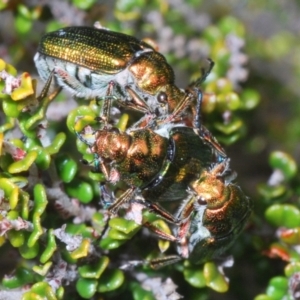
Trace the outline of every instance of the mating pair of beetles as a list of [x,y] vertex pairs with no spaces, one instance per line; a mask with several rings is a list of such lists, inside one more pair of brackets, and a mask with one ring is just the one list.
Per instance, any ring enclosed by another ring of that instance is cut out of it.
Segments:
[[[236,174],[230,170],[229,159],[217,141],[201,122],[201,111],[202,93],[199,86],[207,76],[214,64],[209,59],[210,67],[207,71],[202,70],[202,76],[185,90],[178,88],[175,84],[174,71],[163,56],[146,42],[124,34],[110,31],[104,28],[82,27],[68,27],[46,34],[41,40],[34,60],[40,76],[46,83],[44,93],[48,92],[52,80],[58,91],[63,88],[72,92],[74,96],[102,101],[102,108],[99,118],[100,129],[95,132],[95,142],[89,144],[92,153],[96,155],[97,164],[104,175],[107,183],[114,184],[120,181],[126,184],[127,188],[119,197],[112,196],[106,185],[102,186],[102,200],[109,204],[108,210],[113,214],[125,204],[138,202],[172,224],[174,228],[172,235],[156,229],[155,233],[176,243],[178,254],[154,261],[151,266],[162,266],[186,258],[197,264],[219,256],[230,247],[244,227],[251,212],[252,202],[233,181]],[[142,113],[141,119],[123,132],[110,124],[110,111],[113,104]],[[161,205],[165,202],[174,201],[179,204],[176,212],[170,212]],[[86,142],[79,133],[79,138]]]

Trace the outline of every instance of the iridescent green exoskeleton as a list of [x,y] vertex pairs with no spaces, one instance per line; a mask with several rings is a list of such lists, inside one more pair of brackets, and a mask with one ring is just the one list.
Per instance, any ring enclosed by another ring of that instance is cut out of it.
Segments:
[[44,35],[41,39],[34,60],[40,77],[47,83],[53,76],[55,86],[64,88],[76,96],[88,99],[94,98],[100,99],[118,99],[121,104],[138,111],[159,116],[172,113],[170,120],[176,119],[198,96],[198,86],[205,78],[213,65],[212,61],[209,69],[201,79],[197,80],[187,92],[175,86],[175,78],[173,70],[163,55],[158,52],[148,44],[131,36],[101,28],[85,27],[67,27]]
[[[115,184],[119,182],[125,183],[128,187],[122,195],[110,200],[108,196],[102,202],[110,204],[108,211],[115,212],[125,203],[132,202],[138,196],[143,197],[145,206],[150,207],[163,217],[173,223],[177,222],[173,215],[164,213],[157,203],[164,201],[176,201],[184,200],[187,196],[187,190],[191,182],[199,177],[201,173],[216,163],[223,161],[227,157],[224,151],[217,141],[201,123],[200,116],[202,93],[197,99],[196,112],[191,128],[182,123],[169,123],[169,115],[166,115],[158,121],[149,124],[146,128],[138,122],[124,132],[120,132],[117,128],[112,127],[106,123],[103,128],[95,132],[95,142],[91,144],[87,142],[78,134],[80,139],[89,144],[91,152],[95,154],[97,164],[104,175],[107,183]],[[103,189],[102,195],[108,195]],[[103,116],[106,121],[107,116]]]
[[186,241],[188,235],[188,243],[179,243],[178,251],[182,257],[188,257],[195,263],[200,263],[208,259],[214,258],[219,256],[232,245],[244,227],[250,215],[252,207],[252,201],[244,193],[239,186],[232,182],[236,175],[229,170],[229,158],[214,166],[211,170],[207,170],[202,173],[199,178],[191,183],[190,194],[179,211],[177,217],[184,221],[179,228],[177,234],[179,241]]
[[[125,203],[130,203],[139,199],[144,205],[175,225],[173,236],[169,235],[169,240],[176,241],[178,255],[153,261],[152,266],[161,265],[187,257],[196,264],[218,256],[230,247],[243,228],[251,211],[251,202],[237,185],[232,182],[233,177],[229,167],[229,160],[221,147],[206,128],[201,124],[200,113],[202,94],[198,87],[208,74],[213,65],[210,60],[210,68],[185,91],[176,87],[174,81],[174,72],[163,56],[148,44],[133,37],[103,29],[84,27],[69,27],[45,35],[41,41],[35,58],[35,62],[42,79],[49,82],[49,78],[53,78],[56,85],[67,89],[77,96],[85,98],[116,99],[128,107],[149,114],[155,114],[154,118],[147,121],[143,118],[131,128],[122,133],[107,123],[95,133],[95,142],[90,147],[92,153],[96,154],[98,163],[108,182],[113,184],[121,181],[128,187],[121,196],[108,198],[110,212],[114,212]],[[175,216],[160,206],[161,201],[180,201],[178,212]],[[110,119],[107,110],[100,116],[105,120]],[[192,112],[192,116],[183,115],[187,108]],[[160,237],[167,237],[163,232]]]
[[180,221],[178,226],[174,226],[174,236],[177,241],[177,249],[178,255],[167,256],[151,261],[151,265],[155,268],[163,266],[177,261],[181,259],[188,259],[195,264],[199,264],[218,257],[222,255],[226,250],[232,246],[236,239],[244,228],[248,220],[252,210],[252,202],[250,198],[246,196],[239,186],[232,182],[236,175],[229,168],[229,158],[202,172],[197,179],[191,182],[189,186],[189,195],[182,203],[175,218]]
[[45,82],[53,74],[56,84],[68,90],[76,96],[84,98],[105,98],[107,94],[107,88],[110,82],[115,82],[115,87],[112,95],[124,102],[128,100],[128,106],[133,105],[134,109],[148,112],[160,106],[160,102],[165,101],[165,93],[169,96],[169,104],[173,103],[173,98],[181,97],[185,94],[174,85],[174,73],[171,67],[166,61],[163,55],[156,51],[148,44],[131,36],[101,28],[85,27],[68,27],[44,35],[40,41],[37,53],[34,59],[40,76]]
[[123,196],[113,202],[109,210],[113,210],[117,208],[124,202],[130,201],[137,192],[148,202],[172,201],[183,200],[187,195],[187,188],[191,181],[195,180],[203,170],[208,168],[214,163],[221,159],[221,154],[209,144],[192,128],[184,126],[172,126],[167,132],[168,136],[162,136],[157,132],[149,128],[140,129],[126,132],[121,132],[114,128],[111,130],[98,130],[95,135],[95,142],[91,149],[92,153],[96,153],[100,162],[101,171],[105,174],[107,181],[114,184],[120,181],[124,182],[128,185],[128,189]]
[[[174,234],[170,235],[150,226],[161,238],[176,242],[178,255],[174,255],[152,260],[150,264],[155,268],[186,258],[197,264],[219,256],[232,245],[244,227],[251,213],[252,203],[239,186],[233,183],[236,174],[230,170],[229,160],[221,147],[211,134],[200,122],[200,117],[195,118],[192,127],[181,124],[167,123],[168,116],[165,116],[165,120],[160,120],[157,126],[144,128],[134,127],[122,132],[114,128],[110,129],[106,127],[95,132],[95,143],[91,145],[91,152],[96,154],[102,171],[108,182],[113,183],[121,181],[127,184],[128,188],[120,197],[112,198],[105,202],[110,202],[109,211],[114,212],[126,202],[132,203],[139,199],[146,207],[174,225]],[[173,214],[161,207],[162,201],[176,201],[180,202],[177,214]],[[200,115],[201,98],[199,96],[197,106]]]

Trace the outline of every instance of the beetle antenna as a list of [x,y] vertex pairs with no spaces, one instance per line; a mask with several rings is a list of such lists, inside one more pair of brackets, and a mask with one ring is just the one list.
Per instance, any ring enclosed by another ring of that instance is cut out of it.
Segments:
[[200,68],[201,74],[201,76],[189,85],[191,86],[189,87],[199,87],[206,79],[211,72],[212,68],[213,70],[214,64],[215,64],[213,60],[209,58],[205,59],[208,61],[208,68],[202,67]]

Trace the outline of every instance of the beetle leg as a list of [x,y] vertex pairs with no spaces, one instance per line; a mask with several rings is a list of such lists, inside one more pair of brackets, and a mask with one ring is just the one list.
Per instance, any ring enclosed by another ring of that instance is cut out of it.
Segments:
[[191,216],[194,210],[194,202],[195,200],[193,195],[191,198],[186,200],[185,202],[180,208],[177,214],[177,218],[181,221],[179,227],[178,226],[177,237],[180,242],[187,234],[189,230],[190,226],[190,222]]
[[225,151],[208,129],[202,125],[201,116],[201,110],[203,94],[202,93],[199,89],[195,88],[194,90],[197,94],[197,101],[195,107],[194,117],[193,122],[193,127],[198,131],[198,135],[206,142],[212,146],[212,148],[217,150],[218,154],[218,156],[221,156],[224,160],[227,156],[225,152]]
[[199,88],[199,87],[206,79],[210,73],[213,68],[215,63],[214,63],[212,59],[208,58],[207,57],[208,64],[208,68],[200,67],[201,74],[202,75],[188,86],[193,88],[195,88],[193,87]]
[[201,91],[201,90],[195,88],[194,90],[197,94],[197,99],[195,107],[194,117],[193,122],[193,127],[199,129],[200,129],[202,124],[201,119],[201,111],[203,95]]
[[177,214],[177,218],[183,221],[187,219],[191,217],[189,216],[193,213],[194,203],[194,195],[190,195],[192,196],[184,201],[184,202],[179,209],[178,213]]
[[129,133],[135,130],[138,130],[142,128],[151,128],[156,125],[155,120],[156,115],[152,114],[146,114],[135,123],[126,130]]
[[116,99],[115,98],[112,94],[115,83],[112,81],[110,81],[107,88],[106,95],[105,97],[97,98],[96,99],[97,102],[101,100],[103,100],[103,103],[100,115],[101,120],[104,124],[104,128],[106,128],[108,124],[110,117],[110,112],[112,100]]
[[[54,71],[52,71],[45,84],[40,94],[37,98],[38,102],[46,97],[50,89],[51,84],[53,79],[54,73]],[[48,96],[49,99],[52,100],[53,100],[62,89],[62,87],[59,87],[55,89],[53,93]]]
[[165,256],[158,258],[153,259],[149,261],[148,262],[153,269],[157,269],[169,265],[173,264],[183,259],[181,256],[177,255],[167,255],[169,256]]
[[142,204],[146,206],[149,210],[153,212],[160,217],[173,224],[179,224],[179,223],[178,219],[173,216],[172,214],[167,211],[161,206],[158,204],[154,202],[143,201]]
[[[76,96],[81,97],[86,94],[86,98],[95,98],[95,90],[93,90],[88,86],[91,79],[90,76],[86,76],[86,80],[82,83],[77,77],[70,75],[70,73],[60,67],[56,66],[53,70],[51,76],[56,78],[59,86],[64,87]],[[96,97],[96,101],[104,100],[102,108],[101,116],[104,120],[106,126],[109,117],[111,105],[112,100],[116,100],[116,98],[113,94],[113,90],[115,86],[114,81],[109,81],[105,96],[101,97]],[[102,90],[98,90],[101,94]],[[103,92],[106,90],[103,88]]]
[[183,259],[183,258],[178,255],[169,255],[157,258],[156,258],[149,260],[144,260],[136,261],[138,260],[132,261],[128,261],[120,267],[120,269],[125,270],[132,269],[133,267],[142,266],[149,266],[153,269],[155,269],[155,270],[175,263]]
[[95,164],[98,169],[100,168],[101,171],[104,175],[107,180],[108,180],[109,176],[109,171],[106,165],[101,157],[98,157],[98,154],[97,157],[96,161],[98,162],[98,166]]
[[112,200],[113,198],[109,193],[106,188],[105,183],[100,183],[100,201],[105,210],[106,209],[114,202]]
[[145,101],[129,86],[125,86],[126,91],[127,91],[131,98],[130,97],[130,101],[123,101],[119,101],[119,104],[125,107],[133,110],[138,111],[142,113],[152,113],[151,109]]
[[137,200],[135,199],[131,201],[137,203],[138,203],[144,206],[150,211],[151,211],[168,222],[175,225],[179,224],[179,220],[161,206],[158,204],[154,202],[150,202],[143,200]]
[[73,128],[74,130],[74,132],[77,138],[82,142],[90,147],[94,146],[93,145],[93,142],[92,144],[86,139],[77,131],[76,132],[75,128]]
[[158,269],[175,263],[183,259],[183,258],[178,255],[167,255],[169,256],[164,256],[159,258],[155,258],[150,260],[136,260],[128,261],[124,264],[120,266],[120,269],[125,270],[131,269],[138,266],[149,266],[149,264],[152,269]]
[[137,188],[131,187],[127,189],[121,196],[117,198],[114,202],[108,209],[111,213],[115,213],[120,207],[123,204],[128,202],[132,199],[134,194]]
[[[216,151],[217,149],[218,156],[222,157],[221,158],[221,160],[223,160],[227,158],[227,155],[224,149],[223,148],[216,139],[207,128],[202,125],[199,131],[199,134],[202,139],[207,143],[211,145]],[[221,162],[220,160],[219,162]]]
[[90,88],[87,87],[82,84],[79,80],[74,77],[70,75],[70,73],[63,69],[57,66],[52,71],[58,83],[58,85],[65,88],[73,94],[73,95],[78,96],[85,94],[88,95],[88,99],[91,92]]
[[176,106],[173,111],[167,118],[162,121],[163,124],[167,123],[171,123],[173,122],[180,117],[183,112],[190,106],[191,102],[195,100],[196,97],[197,99],[197,103],[194,123],[197,123],[195,128],[199,128],[199,126],[201,126],[200,118],[202,98],[202,93],[199,89],[200,84],[204,81],[210,73],[214,65],[214,63],[211,59],[207,59],[209,63],[209,65],[208,69],[201,68],[201,77],[198,79],[188,87],[186,95]]
[[167,116],[167,117],[158,123],[163,124],[173,123],[180,118],[182,113],[188,108],[194,99],[195,98],[192,92],[187,92],[184,98],[181,100],[179,102],[174,109],[172,113]]
[[174,235],[170,234],[167,233],[161,230],[157,227],[149,222],[144,222],[142,225],[146,227],[157,235],[161,238],[165,240],[171,241],[173,242],[177,241],[177,239]]

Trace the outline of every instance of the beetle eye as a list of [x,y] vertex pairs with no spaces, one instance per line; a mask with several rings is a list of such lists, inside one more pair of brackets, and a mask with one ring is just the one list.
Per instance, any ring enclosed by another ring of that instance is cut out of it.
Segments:
[[207,205],[207,202],[205,198],[200,196],[200,197],[197,198],[197,203],[200,205]]
[[157,96],[157,100],[159,103],[166,104],[167,102],[167,98],[168,98],[166,93],[164,92],[160,92]]
[[109,132],[116,133],[120,133],[120,130],[116,127],[112,127],[109,131]]

